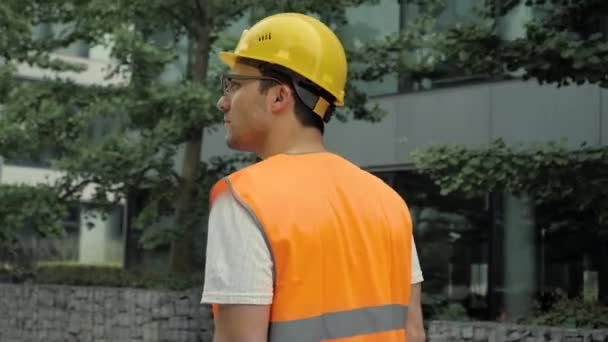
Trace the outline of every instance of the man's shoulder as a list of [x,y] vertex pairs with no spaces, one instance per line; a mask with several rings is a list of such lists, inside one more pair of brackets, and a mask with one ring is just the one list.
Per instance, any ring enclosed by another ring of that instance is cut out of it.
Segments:
[[369,171],[364,169],[360,168],[360,178],[366,180],[368,187],[372,188],[376,191],[387,196],[393,200],[399,202],[403,202],[405,205],[405,201],[401,194],[398,193],[393,187],[386,183],[383,179]]

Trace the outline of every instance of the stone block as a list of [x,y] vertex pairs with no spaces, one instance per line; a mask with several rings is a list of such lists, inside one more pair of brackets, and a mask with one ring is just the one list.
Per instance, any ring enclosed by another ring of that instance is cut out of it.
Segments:
[[461,337],[461,332],[459,327],[455,326],[448,329],[448,334],[451,340],[454,341],[455,341]]
[[517,342],[522,340],[523,338],[523,333],[519,331],[510,331],[507,335],[506,341],[509,342]]
[[76,339],[77,341],[82,342],[92,342],[94,338],[94,335],[92,330],[88,329],[87,330],[83,330],[78,336]]
[[606,332],[604,333],[595,331],[595,332],[592,333],[592,341],[595,342],[603,342],[608,341],[608,332]]
[[191,302],[186,298],[187,299],[182,299],[176,302],[175,305],[175,310],[177,315],[180,316],[192,316],[192,309],[195,304],[198,304],[195,302]]
[[39,329],[38,336],[37,334],[38,339],[43,340],[48,340],[49,336],[49,331],[45,329],[41,329],[40,331]]
[[95,325],[93,328],[93,335],[94,339],[100,339],[104,337],[105,335],[105,327],[102,325]]
[[131,335],[131,339],[137,340],[138,338],[140,341],[143,336],[143,329],[138,325],[134,325],[136,326],[132,326],[130,330]]
[[127,326],[127,327],[131,325],[131,320],[130,316],[126,313],[120,313],[113,318],[113,325],[124,327],[122,326]]
[[472,326],[466,326],[462,328],[462,338],[466,340],[467,339],[472,339],[474,335],[474,331]]
[[474,334],[473,338],[475,342],[476,341],[484,342],[488,340],[488,333],[486,329],[481,327],[478,327],[474,329]]
[[195,332],[190,331],[186,331],[183,333],[182,340],[180,341],[189,342],[197,342],[199,341],[198,336],[199,335]]
[[143,326],[143,340],[146,341],[155,341],[158,339],[159,335],[160,326],[158,322],[150,322],[152,323],[148,323]]
[[144,322],[148,321],[147,320],[143,313],[136,313],[135,316],[135,324],[139,326],[141,326]]

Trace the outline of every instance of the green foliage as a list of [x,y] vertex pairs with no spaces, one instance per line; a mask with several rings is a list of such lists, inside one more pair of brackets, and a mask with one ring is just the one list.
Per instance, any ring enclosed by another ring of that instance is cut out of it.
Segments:
[[[144,230],[140,243],[148,249],[174,242],[173,251],[193,250],[192,235],[202,235],[208,202],[206,198],[210,185],[230,169],[227,164],[244,163],[248,156],[205,164],[200,162],[203,132],[213,129],[223,116],[214,106],[219,95],[218,73],[224,71],[212,63],[218,49],[225,47],[227,41],[235,42],[237,37],[229,37],[225,30],[249,14],[253,17],[284,11],[297,11],[317,14],[336,29],[347,24],[346,15],[348,8],[362,4],[377,4],[379,0],[302,1],[250,0],[209,1],[149,0],[33,1],[6,0],[0,3],[0,50],[3,58],[0,67],[0,151],[8,162],[30,162],[47,165],[63,171],[57,181],[45,187],[3,187],[0,191],[0,201],[11,204],[0,210],[0,242],[12,245],[25,223],[41,233],[58,235],[62,233],[61,222],[68,203],[81,200],[85,189],[93,187],[92,204],[103,210],[140,191],[147,191],[151,194],[141,213],[134,219],[135,227]],[[16,66],[26,64],[48,71],[84,72],[84,66],[55,54],[57,49],[70,47],[76,44],[105,47],[113,60],[105,70],[105,79],[112,82],[89,85],[72,82],[62,73],[52,74],[46,79],[33,82],[15,77]],[[350,116],[359,119],[378,120],[382,114],[378,107],[368,106],[366,95],[349,83],[350,108],[336,115],[342,120]],[[171,80],[164,79],[165,71],[179,69],[179,74]],[[183,260],[174,260],[171,265],[190,265],[188,253]],[[186,151],[182,165],[175,165],[179,150]],[[362,63],[373,65],[367,58]],[[47,27],[47,33],[38,29]]]
[[608,166],[608,147],[594,147],[582,146],[577,150],[568,149],[564,143],[547,143],[526,148],[522,146],[509,146],[499,139],[486,146],[471,148],[460,145],[450,145],[432,146],[423,151],[419,149],[413,153],[414,160],[421,172],[428,174],[441,189],[443,195],[456,192],[472,197],[485,194],[489,192],[498,191],[529,197],[537,203],[561,202],[570,206],[580,213],[591,213],[595,220],[587,223],[589,229],[604,234],[608,225],[608,176],[603,172]]
[[444,1],[438,0],[427,0],[419,1],[411,0],[407,2],[416,5],[420,13],[411,23],[407,23],[407,27],[401,31],[370,42],[350,52],[350,61],[356,65],[361,62],[364,66],[350,71],[354,78],[366,81],[381,81],[386,75],[396,73],[417,80],[432,77],[438,77],[442,72],[438,69],[445,59],[443,46],[445,38],[443,34],[437,30],[438,19],[445,7]]
[[127,271],[117,266],[107,265],[91,265],[73,264],[62,262],[64,263],[46,263],[38,265],[34,270],[29,271],[25,271],[21,269],[6,269],[3,271],[11,274],[14,281],[18,283],[25,282],[40,284],[48,284],[72,286],[120,287],[150,289],[183,290],[202,287],[203,281],[203,276],[201,272],[186,276],[181,276],[173,274],[151,273],[146,273],[134,271]]
[[[150,195],[149,199],[134,223],[134,228],[143,230],[141,242],[145,248],[156,248],[178,238],[183,232],[175,229],[175,224],[169,216],[173,213],[170,209],[175,200],[174,193],[168,192],[163,189],[169,185],[158,182],[148,188]],[[229,157],[216,157],[211,159],[209,164],[201,163],[199,178],[197,180],[197,196],[194,202],[204,204],[209,203],[209,192],[212,186],[222,177],[236,170],[238,166],[254,163],[254,156],[250,154],[236,154]],[[197,227],[206,227],[206,221],[208,214],[208,205],[199,205],[194,207],[186,225]]]
[[64,203],[56,201],[56,189],[50,186],[42,185],[34,188],[22,185],[0,185],[0,226],[0,242],[8,244],[4,247],[10,246],[16,239],[16,234],[24,227],[31,227],[37,230],[42,236],[59,235],[63,234],[63,227],[61,223],[67,214],[67,208]]
[[21,269],[34,269],[37,264],[41,262],[78,260],[79,251],[79,241],[77,236],[55,237],[39,237],[34,235],[27,237],[19,236],[12,244],[6,244],[8,248],[3,248],[0,254],[0,260]]
[[572,328],[601,329],[608,329],[608,307],[598,302],[592,301],[586,301],[580,298],[568,298],[565,293],[558,291],[555,295],[555,301],[547,308],[542,308],[538,306],[530,317],[524,319],[522,323],[527,324],[551,326],[560,326]]
[[[388,72],[397,72],[401,76],[420,82],[426,79],[436,79],[464,76],[498,78],[521,77],[525,80],[534,79],[541,83],[550,83],[558,86],[588,83],[598,84],[602,87],[608,87],[608,48],[605,19],[608,14],[608,2],[601,0],[587,0],[571,1],[553,0],[527,1],[517,0],[499,1],[489,0],[477,2],[467,18],[448,25],[440,25],[439,16],[445,8],[445,1],[435,0],[408,0],[421,13],[403,32],[389,36],[385,41],[378,41],[362,50],[365,54],[380,62],[363,69],[360,76],[364,79],[381,79]],[[514,20],[512,15],[522,6],[527,7],[525,11],[518,12],[516,20],[528,20],[522,23],[524,34],[516,37],[509,37],[503,24],[507,20]],[[520,15],[524,12],[532,14],[530,20]]]
[[468,321],[471,320],[465,308],[461,303],[449,300],[446,296],[437,294],[429,294],[423,293],[422,300],[422,306],[424,319],[426,322],[434,320],[464,321]]

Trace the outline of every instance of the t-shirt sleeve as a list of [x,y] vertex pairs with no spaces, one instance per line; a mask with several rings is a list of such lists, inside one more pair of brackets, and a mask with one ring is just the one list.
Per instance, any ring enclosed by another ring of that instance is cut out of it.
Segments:
[[245,304],[268,305],[272,303],[273,293],[273,265],[271,255],[261,230],[246,209],[241,206],[229,192],[219,196],[212,206],[209,217],[204,286],[201,303],[228,304]]
[[411,261],[412,263],[411,268],[412,272],[411,277],[411,283],[414,284],[423,282],[423,275],[420,264],[416,247],[413,236],[412,237],[412,248],[411,246],[412,256]]

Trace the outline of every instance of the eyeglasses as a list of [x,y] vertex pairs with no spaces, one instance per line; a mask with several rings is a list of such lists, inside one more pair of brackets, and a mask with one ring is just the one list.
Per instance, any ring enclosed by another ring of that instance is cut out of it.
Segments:
[[264,80],[276,82],[277,84],[281,84],[282,82],[275,78],[262,76],[248,75],[229,74],[225,74],[221,76],[221,88],[224,95],[228,95],[234,92],[240,87],[240,83],[237,81],[260,80]]

